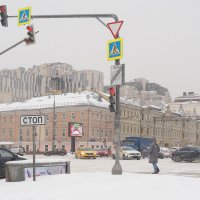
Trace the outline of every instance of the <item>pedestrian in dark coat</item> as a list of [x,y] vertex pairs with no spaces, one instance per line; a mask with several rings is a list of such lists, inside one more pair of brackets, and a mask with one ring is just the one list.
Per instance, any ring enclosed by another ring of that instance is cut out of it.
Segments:
[[156,142],[156,138],[154,138],[153,137],[152,142],[150,146],[149,155],[149,163],[152,163],[154,170],[153,174],[155,174],[159,173],[160,170],[157,165],[158,161],[158,156],[160,151],[160,147],[159,146]]

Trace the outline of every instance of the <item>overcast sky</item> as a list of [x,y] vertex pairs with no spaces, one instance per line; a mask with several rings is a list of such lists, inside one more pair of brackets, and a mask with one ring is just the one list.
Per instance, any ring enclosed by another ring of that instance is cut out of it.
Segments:
[[[97,1],[93,0],[33,0],[1,0],[1,4],[6,4],[9,16],[18,14],[18,9],[28,6],[32,6],[32,15],[59,14],[116,14],[120,20],[125,21],[120,31],[120,35],[124,40],[124,56],[120,62],[126,65],[125,79],[128,81],[141,77],[145,78],[151,82],[155,82],[169,89],[170,94],[174,98],[181,95],[184,91],[188,92],[193,91],[200,94],[200,24],[200,0],[194,0],[101,0]],[[107,41],[113,39],[111,32],[96,19],[34,19],[32,22],[36,30],[40,31],[36,36],[36,44],[29,46],[23,44],[8,52],[0,57],[0,68],[13,68],[24,67],[26,68],[45,63],[54,62],[62,62],[70,64],[77,70],[89,69],[103,71],[105,78],[105,84],[110,84],[110,66],[114,65],[114,61],[107,61],[106,54],[106,45]],[[17,18],[8,18],[9,28],[0,27],[0,52],[26,37],[26,26],[17,26]],[[100,19],[106,23],[113,22],[114,19]]]

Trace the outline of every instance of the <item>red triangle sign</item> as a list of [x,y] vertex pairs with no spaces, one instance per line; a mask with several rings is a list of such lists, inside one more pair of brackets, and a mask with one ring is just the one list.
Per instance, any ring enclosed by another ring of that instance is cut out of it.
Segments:
[[111,32],[114,38],[117,38],[118,36],[119,31],[123,23],[123,21],[118,21],[116,22],[112,22],[107,24],[107,25]]

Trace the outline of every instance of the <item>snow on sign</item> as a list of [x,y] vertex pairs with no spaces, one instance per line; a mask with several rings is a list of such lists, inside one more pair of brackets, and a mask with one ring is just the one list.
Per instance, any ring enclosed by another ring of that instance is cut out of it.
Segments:
[[20,121],[21,123],[19,124],[24,125],[44,125],[45,123],[45,116],[39,115],[31,115],[27,116],[20,116]]
[[123,23],[123,21],[118,21],[116,22],[108,23],[107,26],[110,30],[114,38],[117,38],[118,36],[119,30],[120,30]]
[[26,8],[19,9],[18,12],[18,26],[24,25],[25,24],[29,24],[31,19],[31,7],[24,7]]
[[111,40],[107,42],[107,60],[111,61],[112,60],[121,59],[123,56],[123,51],[122,51],[123,46],[122,42],[123,44],[123,40],[122,38],[118,38],[118,39]]

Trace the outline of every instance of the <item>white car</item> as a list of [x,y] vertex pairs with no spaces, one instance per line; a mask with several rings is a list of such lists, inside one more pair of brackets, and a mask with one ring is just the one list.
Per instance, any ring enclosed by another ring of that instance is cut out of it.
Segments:
[[[120,147],[119,150],[119,159],[127,160],[130,159],[134,159],[134,158],[138,160],[142,159],[141,158],[141,153],[135,149],[131,147],[123,146],[124,147]],[[116,155],[116,154],[115,150],[112,155],[113,159],[115,159]]]
[[167,158],[171,157],[171,150],[169,148],[165,147],[160,147],[160,151],[163,153],[164,157],[169,157]]

